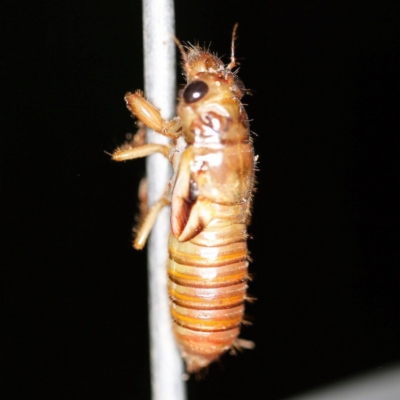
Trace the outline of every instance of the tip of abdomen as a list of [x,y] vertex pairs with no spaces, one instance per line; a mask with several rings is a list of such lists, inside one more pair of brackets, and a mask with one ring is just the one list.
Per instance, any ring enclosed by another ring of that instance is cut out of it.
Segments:
[[238,336],[240,331],[238,327],[224,331],[211,332],[209,331],[197,331],[178,325],[174,323],[174,332],[180,348],[182,356],[185,359],[187,372],[190,373],[196,373],[207,367],[211,363],[217,360],[222,354],[231,349],[234,342]]
[[214,361],[219,358],[219,355],[210,357],[197,354],[188,354],[183,352],[182,355],[185,361],[186,365],[186,369],[187,373],[193,373],[197,374],[207,368],[209,364],[210,364]]

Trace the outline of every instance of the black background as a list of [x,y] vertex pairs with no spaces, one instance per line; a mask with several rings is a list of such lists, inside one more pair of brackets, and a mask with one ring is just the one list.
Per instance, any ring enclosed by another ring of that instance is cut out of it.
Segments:
[[[250,246],[254,278],[249,291],[259,300],[247,310],[255,325],[243,329],[243,337],[256,341],[257,348],[234,357],[227,355],[211,368],[205,381],[189,380],[189,400],[239,398],[276,400],[400,361],[398,214],[398,101],[400,52],[399,27],[400,6],[390,2],[346,1],[176,1],[176,35],[182,40],[212,42],[212,50],[228,55],[233,23],[239,22],[238,58],[241,63],[240,76],[253,95],[245,97],[260,159]],[[2,14],[2,133],[1,139],[2,225],[3,290],[5,309],[3,332],[3,398],[90,398],[149,399],[150,393],[147,327],[146,257],[131,248],[131,229],[137,209],[137,185],[144,173],[144,161],[114,164],[105,153],[123,142],[125,134],[136,129],[122,100],[126,91],[143,87],[141,1],[111,1],[47,2],[2,2],[8,12]]]

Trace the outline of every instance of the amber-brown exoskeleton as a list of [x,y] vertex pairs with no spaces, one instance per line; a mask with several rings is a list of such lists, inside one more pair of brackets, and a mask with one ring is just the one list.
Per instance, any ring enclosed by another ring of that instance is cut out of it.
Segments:
[[226,67],[217,56],[197,46],[183,46],[178,44],[182,54],[184,72],[187,83],[180,96],[177,117],[169,121],[163,120],[158,110],[145,99],[141,91],[127,94],[125,98],[129,110],[146,126],[171,139],[170,146],[155,144],[142,144],[115,150],[112,156],[113,160],[120,161],[143,157],[159,151],[172,162],[174,173],[163,197],[150,208],[139,229],[134,244],[135,249],[142,249],[160,210],[167,205],[171,205],[171,231],[169,241],[168,288],[174,333],[189,372],[197,372],[221,356],[226,351],[242,345],[238,337],[243,319],[248,277],[247,225],[249,221],[255,168],[255,158],[247,115],[241,101],[245,91],[243,84],[233,69],[236,64],[234,54],[235,29],[234,29],[230,62]]

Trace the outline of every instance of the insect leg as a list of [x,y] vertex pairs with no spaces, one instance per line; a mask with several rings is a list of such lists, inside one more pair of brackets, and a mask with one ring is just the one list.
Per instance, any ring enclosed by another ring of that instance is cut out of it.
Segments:
[[124,148],[120,148],[116,149],[112,155],[112,159],[115,161],[124,161],[132,159],[145,157],[151,154],[157,153],[157,152],[162,154],[168,158],[169,153],[170,149],[169,146],[153,143],[155,144],[146,144],[141,146]]
[[170,151],[170,146],[158,144],[145,144],[146,125],[143,122],[139,121],[139,129],[135,135],[128,141],[123,145],[115,150],[112,155],[112,159],[115,161],[124,161],[132,159],[145,157],[158,152],[168,158]]
[[142,91],[138,90],[134,93],[128,92],[125,97],[127,108],[142,122],[148,127],[165,136],[172,138],[178,138],[181,134],[182,127],[180,118],[177,117],[169,121],[164,120],[161,115],[159,110],[144,98]]
[[170,204],[169,195],[170,189],[168,184],[165,192],[161,198],[149,209],[142,222],[137,232],[137,234],[133,243],[133,247],[138,250],[142,250],[146,242],[149,234],[154,225],[159,214],[163,207]]

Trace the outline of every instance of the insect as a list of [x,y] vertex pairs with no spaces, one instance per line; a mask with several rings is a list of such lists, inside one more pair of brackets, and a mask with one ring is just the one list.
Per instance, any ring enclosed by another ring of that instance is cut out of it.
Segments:
[[162,197],[148,211],[138,231],[134,244],[135,249],[142,249],[160,210],[167,205],[171,205],[171,231],[169,239],[168,288],[174,333],[189,373],[197,372],[219,358],[227,350],[244,347],[251,347],[251,343],[237,338],[243,321],[248,275],[247,226],[250,216],[256,159],[250,135],[247,114],[240,100],[246,91],[242,82],[233,70],[237,63],[234,56],[235,26],[232,37],[230,64],[226,65],[217,56],[198,46],[178,44],[182,55],[184,73],[187,83],[180,95],[177,117],[169,121],[163,120],[159,111],[145,99],[142,92],[128,93],[125,98],[128,109],[142,124],[171,139],[170,145],[146,144],[140,139],[141,131],[136,136],[136,144],[116,150],[112,155],[113,160],[120,161],[142,157],[158,152],[169,159],[173,167],[174,173]]

